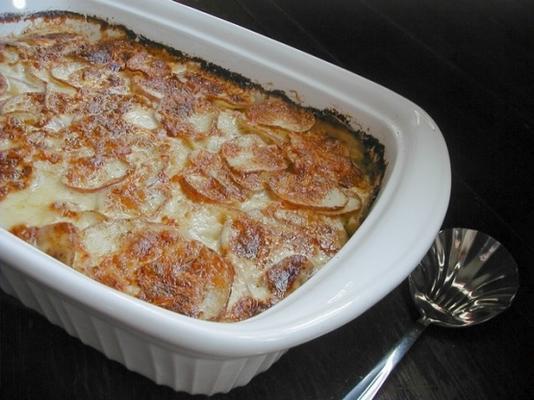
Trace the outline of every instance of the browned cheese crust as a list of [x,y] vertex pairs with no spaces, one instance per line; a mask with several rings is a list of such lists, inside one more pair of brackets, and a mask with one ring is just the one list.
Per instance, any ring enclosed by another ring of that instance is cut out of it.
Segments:
[[69,13],[53,13],[24,17],[6,17],[1,23],[25,20],[28,26],[22,33],[0,38],[0,225],[76,270],[108,286],[154,304],[191,317],[217,321],[237,321],[252,317],[277,303],[298,288],[339,251],[365,218],[379,189],[385,167],[382,147],[373,137],[352,130],[327,113],[299,106],[280,93],[270,92],[236,74],[136,36],[125,28]]

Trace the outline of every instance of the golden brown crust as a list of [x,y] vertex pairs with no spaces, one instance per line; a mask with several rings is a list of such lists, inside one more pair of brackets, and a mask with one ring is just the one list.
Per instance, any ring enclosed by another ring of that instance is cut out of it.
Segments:
[[33,21],[23,33],[0,40],[0,225],[19,199],[31,197],[32,213],[44,212],[43,226],[33,226],[33,217],[15,219],[8,227],[14,234],[104,284],[157,305],[196,318],[224,321],[237,321],[254,316],[286,297],[333,257],[364,218],[379,187],[383,171],[382,147],[366,136],[321,117],[320,112],[299,106],[279,93],[268,92],[244,78],[198,59],[193,59],[95,19],[68,14],[45,14]]
[[58,222],[60,223],[51,224],[40,227],[29,226],[25,225],[19,225],[11,228],[10,231],[20,238],[37,247],[51,256],[59,260],[68,265],[72,265],[76,253],[80,247],[80,235],[79,231],[73,224],[66,222]]
[[125,162],[114,158],[98,156],[84,157],[69,160],[69,166],[64,177],[63,182],[67,187],[83,192],[89,192],[96,191],[101,189],[118,183],[125,179],[129,172],[129,165]]
[[[176,229],[150,224],[124,221],[118,223],[127,225],[123,233],[119,235],[117,250],[98,260],[96,265],[90,265],[85,267],[95,279],[118,290],[129,292],[144,300],[171,310],[190,316],[207,319],[216,319],[224,311],[233,279],[233,269],[217,253],[198,242],[184,239]],[[103,226],[103,230],[110,227]]]
[[264,311],[271,306],[269,304],[259,300],[251,296],[247,296],[242,298],[234,304],[231,308],[229,312],[225,317],[224,321],[234,322],[250,318]]
[[241,174],[256,173],[264,171],[269,172],[281,171],[286,169],[288,165],[284,157],[282,150],[276,145],[268,145],[255,135],[245,135],[224,143],[221,148],[221,153],[226,162],[230,167],[234,171]]
[[315,123],[315,118],[313,114],[306,110],[293,106],[281,98],[271,97],[264,101],[253,105],[247,109],[245,115],[249,122],[253,124],[264,125],[274,127],[278,127],[289,131],[300,132],[305,132],[312,128]]
[[31,244],[34,245],[36,244],[36,238],[39,228],[34,226],[29,226],[24,224],[20,224],[10,228],[10,232],[18,237]]
[[183,171],[181,175],[180,182],[185,193],[193,199],[199,201],[203,201],[227,204],[233,204],[242,201],[246,198],[246,192],[235,183],[218,155],[207,151],[202,150],[191,154],[189,160],[189,164]]
[[217,76],[206,71],[196,70],[193,72],[186,73],[184,77],[187,81],[186,85],[196,94],[204,96],[208,99],[213,100],[216,104],[225,108],[241,109],[252,105],[254,100],[252,92],[243,88],[229,80],[224,80]]
[[25,160],[26,151],[20,148],[18,149],[11,149],[4,151],[0,151],[0,201],[4,199],[10,192],[19,191],[24,189],[29,186],[33,172],[33,168],[31,164]]
[[285,258],[273,266],[264,274],[269,288],[272,293],[275,300],[281,300],[303,283],[311,274],[313,267],[311,263],[306,257],[299,255],[295,255]]

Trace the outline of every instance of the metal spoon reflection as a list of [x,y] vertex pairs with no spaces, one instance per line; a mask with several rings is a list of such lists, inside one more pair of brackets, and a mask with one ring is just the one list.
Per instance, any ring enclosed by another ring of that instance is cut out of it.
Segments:
[[508,308],[516,295],[519,285],[519,279],[516,262],[505,248],[493,238],[483,233],[473,230],[461,228],[455,228],[441,231],[428,252],[415,270],[409,277],[410,291],[421,316],[414,326],[370,372],[342,400],[369,400],[373,398],[394,368],[428,325],[432,323],[447,327],[459,327],[475,325],[487,321]]

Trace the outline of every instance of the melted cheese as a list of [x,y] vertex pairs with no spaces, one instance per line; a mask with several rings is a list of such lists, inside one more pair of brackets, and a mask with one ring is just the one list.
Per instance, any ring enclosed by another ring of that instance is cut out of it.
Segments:
[[153,303],[193,317],[231,322],[251,317],[284,298],[324,265],[343,245],[362,220],[380,183],[382,160],[349,131],[317,119],[312,112],[257,88],[244,86],[205,70],[200,63],[177,58],[157,47],[150,47],[129,39],[123,30],[70,16],[38,19],[20,36],[7,38],[0,45],[0,225],[104,284]]
[[[22,224],[41,226],[61,221],[64,217],[53,211],[50,206],[57,200],[77,205],[75,211],[88,211],[96,209],[96,202],[97,198],[96,194],[82,193],[71,190],[62,183],[55,174],[54,171],[50,171],[46,168],[37,168],[37,172],[30,186],[25,190],[9,194],[7,198],[0,202],[0,221],[1,225],[8,228]],[[38,167],[40,163],[36,163]]]

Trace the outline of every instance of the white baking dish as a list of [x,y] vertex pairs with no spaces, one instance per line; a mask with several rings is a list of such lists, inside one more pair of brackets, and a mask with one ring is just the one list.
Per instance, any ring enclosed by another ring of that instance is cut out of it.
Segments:
[[[170,1],[112,0],[9,0],[1,3],[0,12],[28,12],[57,9],[74,11],[105,18],[111,22],[122,24],[151,39],[200,57],[248,77],[269,88],[297,92],[304,104],[319,108],[332,108],[352,117],[354,125],[367,130],[385,145],[388,165],[383,187],[369,216],[344,248],[327,265],[291,296],[262,314],[243,322],[226,324],[195,320],[146,303],[106,287],[71,269],[0,229],[0,284],[3,290],[17,297],[26,305],[42,313],[53,323],[130,369],[177,390],[209,394],[226,391],[247,383],[253,376],[266,369],[290,348],[331,331],[357,317],[389,292],[405,278],[423,256],[440,228],[448,203],[450,191],[450,165],[445,143],[438,128],[424,111],[409,101],[378,85],[328,63],[232,24]],[[0,24],[0,32],[4,34],[20,28],[20,24]]]

